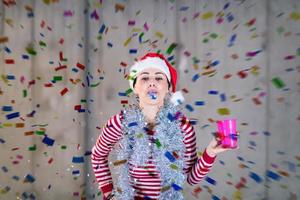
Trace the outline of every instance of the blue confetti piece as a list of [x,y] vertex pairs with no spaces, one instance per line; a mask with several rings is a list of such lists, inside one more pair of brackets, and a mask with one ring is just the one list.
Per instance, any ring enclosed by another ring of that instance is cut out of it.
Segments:
[[92,151],[86,151],[84,155],[84,156],[88,156],[92,154]]
[[182,6],[180,9],[180,11],[185,11],[189,9],[189,6]]
[[171,153],[167,151],[165,154],[165,155],[169,160],[171,162],[175,162],[176,160],[176,159]]
[[8,172],[8,170],[6,166],[2,166],[1,170],[2,168],[3,172],[7,173],[5,172]]
[[276,173],[269,170],[266,172],[267,177],[271,178],[272,179],[277,181],[278,180],[282,177]]
[[223,94],[220,94],[221,102],[225,102],[226,101],[226,97],[225,93],[221,93]]
[[196,101],[195,104],[197,106],[201,106],[205,105],[205,102],[203,101]]
[[207,182],[213,185],[216,185],[216,181],[213,179],[207,176],[205,179]]
[[167,117],[171,122],[174,121],[175,117],[170,113],[168,113]]
[[3,106],[2,109],[2,111],[9,112],[13,110],[12,106]]
[[4,48],[5,52],[10,53],[11,53],[11,51],[6,45]]
[[109,42],[107,43],[108,47],[111,47],[109,48],[113,47],[113,44]]
[[218,93],[218,92],[219,91],[212,90],[208,91],[208,94],[215,95],[219,94]]
[[102,26],[100,28],[98,33],[100,34],[104,34],[103,33],[105,29],[105,25],[103,23]]
[[228,47],[234,46],[233,45],[236,39],[237,34],[233,34],[230,39],[228,45]]
[[189,104],[188,104],[184,107],[191,112],[194,111],[193,107]]
[[27,174],[24,180],[26,182],[28,182],[33,183],[35,180],[36,179],[32,176],[33,175]]
[[118,95],[121,96],[127,96],[126,93],[127,92],[119,92]]
[[200,75],[199,74],[195,74],[192,79],[193,83],[194,82],[199,79]]
[[171,57],[170,55],[167,59],[169,62],[173,60],[174,58],[173,54]]
[[226,16],[228,22],[230,22],[234,20],[234,15],[233,17],[232,13],[228,13]]
[[261,183],[262,182],[262,178],[260,176],[253,172],[250,172],[249,175],[249,177],[253,179],[256,183]]
[[132,122],[128,124],[129,127],[136,126],[139,124],[136,122]]
[[33,12],[29,12],[27,15],[28,18],[33,18],[34,17],[34,13]]
[[19,177],[14,175],[12,178],[13,179],[17,181],[20,179]]
[[78,72],[80,70],[76,68],[72,68],[73,73],[74,72]]
[[216,196],[214,194],[212,197],[212,200],[219,200],[221,199]]
[[223,8],[223,10],[227,9],[229,7],[230,3],[229,2],[225,4]]
[[6,115],[6,117],[8,120],[11,119],[16,118],[20,116],[19,113],[20,112],[17,112],[13,113]]
[[213,64],[212,62],[210,66],[215,66],[219,64],[220,62],[221,61],[217,60],[213,62]]
[[46,135],[45,135],[44,139],[41,141],[48,146],[53,146],[53,145],[55,141],[56,140],[54,140],[50,138]]
[[219,163],[223,165],[225,165],[225,162],[221,160],[219,160]]
[[174,183],[171,184],[173,185],[171,185],[174,190],[176,191],[183,190],[181,189],[183,188],[178,185]]
[[80,175],[80,170],[73,170],[72,173],[72,175]]
[[0,139],[0,143],[4,144],[5,142],[5,140],[1,138]]
[[15,80],[15,76],[13,75],[7,75],[7,79],[10,80]]
[[243,158],[239,156],[236,158],[241,161],[245,161],[244,158]]
[[86,76],[87,85],[89,88],[90,84],[89,76]]
[[271,135],[268,131],[264,131],[263,134],[266,136],[270,136]]
[[24,54],[22,55],[22,59],[28,60],[29,58],[29,56]]
[[130,49],[129,52],[131,54],[136,54],[137,53],[137,49]]
[[75,163],[84,163],[84,157],[75,157],[75,155],[72,159],[72,162]]

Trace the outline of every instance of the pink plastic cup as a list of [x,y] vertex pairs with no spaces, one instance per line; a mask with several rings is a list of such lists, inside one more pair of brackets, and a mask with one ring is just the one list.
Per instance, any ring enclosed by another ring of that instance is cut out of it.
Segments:
[[237,142],[238,137],[236,129],[236,119],[227,119],[225,120],[221,120],[217,121],[218,133],[221,140],[221,146],[224,148],[236,148],[238,143]]

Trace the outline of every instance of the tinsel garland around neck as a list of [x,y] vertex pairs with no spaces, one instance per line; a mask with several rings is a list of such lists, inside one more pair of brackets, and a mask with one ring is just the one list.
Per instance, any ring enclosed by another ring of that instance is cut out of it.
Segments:
[[117,153],[117,159],[120,161],[130,161],[117,166],[118,176],[118,180],[115,184],[116,194],[117,199],[128,200],[134,199],[134,189],[132,188],[130,183],[134,183],[129,174],[129,164],[136,166],[145,166],[149,156],[153,157],[155,165],[162,181],[162,190],[159,199],[164,200],[170,199],[175,200],[183,200],[182,188],[185,181],[185,176],[183,172],[184,166],[184,158],[185,146],[183,142],[184,136],[180,129],[180,123],[179,119],[181,115],[180,106],[175,106],[167,101],[157,114],[154,127],[155,133],[154,135],[147,134],[147,123],[141,110],[137,105],[130,108],[126,108],[123,112],[122,128],[123,136],[119,143],[120,148],[116,149]]

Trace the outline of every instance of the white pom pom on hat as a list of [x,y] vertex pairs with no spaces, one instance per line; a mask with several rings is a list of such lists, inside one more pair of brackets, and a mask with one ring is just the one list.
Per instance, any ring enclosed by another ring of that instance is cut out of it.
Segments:
[[173,93],[171,97],[171,102],[176,105],[180,104],[184,101],[184,97],[180,91],[176,91],[177,73],[176,69],[168,62],[162,54],[149,52],[145,55],[139,60],[130,68],[129,81],[129,82],[131,89],[135,89],[133,87],[133,83],[138,74],[142,71],[148,68],[155,68],[161,70],[166,76],[171,84]]

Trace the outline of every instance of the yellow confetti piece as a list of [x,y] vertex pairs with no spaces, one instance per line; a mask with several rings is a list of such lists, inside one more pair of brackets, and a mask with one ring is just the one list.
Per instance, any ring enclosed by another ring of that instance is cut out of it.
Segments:
[[237,190],[233,193],[233,199],[236,200],[242,200],[242,195],[241,191]]
[[114,166],[118,166],[126,163],[127,161],[127,159],[122,159],[124,160],[118,160],[114,162],[113,163]]
[[131,39],[131,37],[129,37],[124,43],[124,47],[125,47],[130,43]]
[[295,21],[300,20],[300,12],[292,12],[291,14],[290,12],[289,18],[293,20],[297,20]]
[[131,32],[141,32],[143,30],[140,28],[133,28]]
[[214,14],[213,13],[213,12],[208,11],[210,12],[206,12],[202,14],[201,18],[204,20],[206,20],[212,18]]
[[2,123],[3,127],[13,127],[13,124],[11,123],[3,123],[3,125]]
[[229,115],[230,114],[230,110],[227,108],[220,108],[217,110],[218,114],[223,115]]
[[260,68],[256,65],[254,66],[252,66],[250,70],[251,73],[256,76],[259,75],[260,71],[259,73]]
[[158,31],[154,34],[161,39],[164,37],[163,33],[162,33]]

